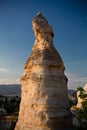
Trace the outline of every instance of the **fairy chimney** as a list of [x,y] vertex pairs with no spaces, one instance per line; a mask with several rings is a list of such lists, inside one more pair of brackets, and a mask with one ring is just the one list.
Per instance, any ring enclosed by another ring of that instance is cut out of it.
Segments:
[[41,13],[38,13],[33,19],[32,21],[33,29],[36,39],[34,45],[32,49],[32,52],[25,64],[24,66],[24,70],[23,75],[21,79],[21,92],[22,90],[21,98],[20,109],[19,114],[18,121],[16,125],[15,130],[61,130],[59,129],[66,130],[71,130],[72,128],[72,124],[71,117],[69,109],[68,97],[67,92],[67,78],[64,74],[64,65],[62,60],[59,54],[55,48],[53,43],[53,39],[54,35],[52,27],[50,26],[48,22],[45,18]]

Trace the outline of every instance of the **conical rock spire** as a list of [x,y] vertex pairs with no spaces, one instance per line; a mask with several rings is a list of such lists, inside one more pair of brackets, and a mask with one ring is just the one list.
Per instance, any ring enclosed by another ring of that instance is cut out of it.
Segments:
[[67,79],[65,75],[64,74],[64,65],[62,60],[59,54],[55,48],[53,44],[53,38],[54,34],[52,28],[48,23],[48,22],[41,13],[39,13],[33,18],[32,23],[34,32],[36,39],[34,45],[32,49],[32,52],[30,56],[26,62],[24,66],[24,70],[23,75],[21,79],[21,90],[22,92],[21,97],[20,110],[17,124],[15,130],[71,130],[72,128],[72,123],[70,115],[68,99],[67,90]]

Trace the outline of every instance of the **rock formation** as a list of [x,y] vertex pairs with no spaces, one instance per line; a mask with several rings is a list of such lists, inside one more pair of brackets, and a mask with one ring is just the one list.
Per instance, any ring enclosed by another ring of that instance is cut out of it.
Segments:
[[[77,104],[77,108],[82,109],[82,101],[83,103],[86,99],[87,101],[87,82],[83,88],[83,91],[78,91],[77,94],[78,103]],[[83,97],[79,95],[83,95],[84,96],[85,94],[85,97],[81,98]]]
[[59,54],[55,48],[53,44],[53,40],[54,34],[52,28],[48,23],[48,22],[41,13],[39,13],[33,18],[32,23],[34,32],[36,39],[34,45],[32,49],[32,52],[30,56],[26,62],[24,66],[24,71],[23,75],[21,79],[21,92],[22,90],[21,99],[20,110],[17,124],[16,125],[15,130],[71,130],[72,128],[72,123],[69,110],[68,96],[67,93],[67,79],[65,75],[64,74],[64,65],[62,60]]
[[[77,100],[78,100],[77,104],[77,108],[81,109],[82,107],[82,105],[83,99],[79,97],[79,96],[81,92],[82,91],[78,91],[77,94]],[[83,94],[83,91],[82,92]]]
[[83,88],[83,90],[87,92],[87,82]]

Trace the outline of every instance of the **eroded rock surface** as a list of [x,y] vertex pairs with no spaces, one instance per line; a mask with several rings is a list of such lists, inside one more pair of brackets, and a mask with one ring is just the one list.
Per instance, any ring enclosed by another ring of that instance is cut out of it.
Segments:
[[21,79],[21,91],[22,89],[21,100],[20,109],[18,121],[16,125],[16,126],[15,130],[68,130],[72,129],[72,123],[69,110],[69,106],[67,92],[67,79],[65,75],[64,74],[64,65],[62,60],[59,54],[55,48],[53,44],[53,38],[54,34],[52,28],[48,23],[48,22],[41,13],[39,13],[33,18],[32,23],[34,32],[36,39],[34,45],[32,49],[32,52],[30,56],[26,62],[24,66],[24,70],[23,75]]

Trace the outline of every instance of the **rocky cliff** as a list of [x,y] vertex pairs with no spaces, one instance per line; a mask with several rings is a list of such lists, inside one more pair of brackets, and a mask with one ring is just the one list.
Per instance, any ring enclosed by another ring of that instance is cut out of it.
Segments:
[[68,130],[72,129],[72,123],[69,110],[68,96],[67,93],[67,78],[64,74],[64,65],[62,60],[59,54],[55,48],[53,43],[53,39],[54,35],[52,28],[48,23],[48,22],[41,13],[39,13],[33,18],[32,23],[34,32],[36,39],[34,45],[32,49],[32,52],[30,56],[26,62],[24,66],[24,70],[23,75],[21,79],[21,92],[22,90],[21,99],[20,110],[17,124],[16,125],[15,130]]

